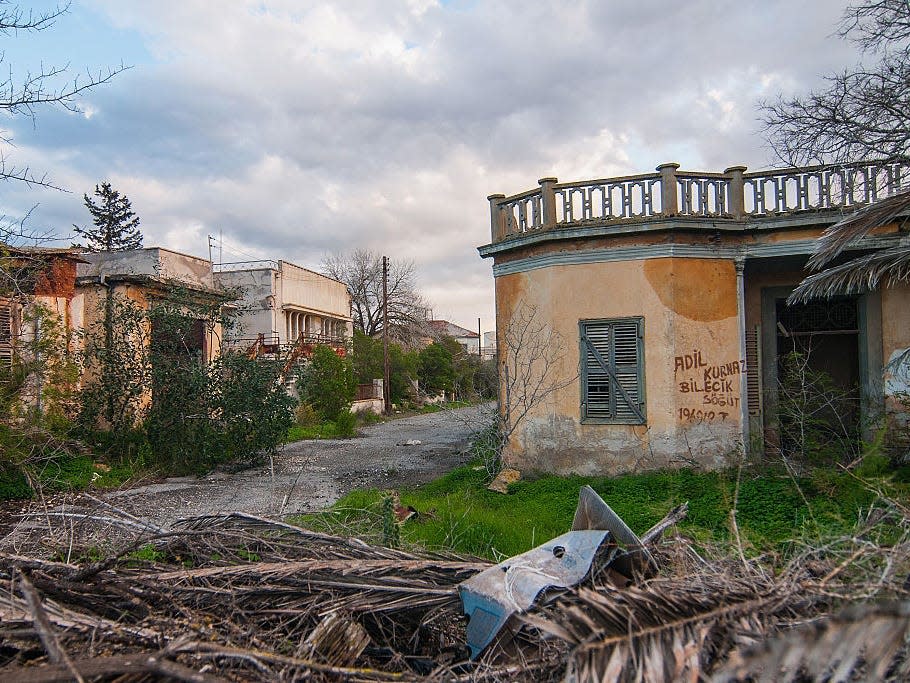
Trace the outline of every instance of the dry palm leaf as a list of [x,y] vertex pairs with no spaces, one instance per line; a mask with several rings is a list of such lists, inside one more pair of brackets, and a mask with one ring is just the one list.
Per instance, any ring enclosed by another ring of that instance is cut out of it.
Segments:
[[856,675],[869,682],[881,681],[890,676],[897,680],[907,680],[910,675],[910,664],[902,647],[910,633],[910,602],[894,602],[883,604],[862,604],[849,607],[836,616],[816,622],[809,627],[786,633],[733,656],[729,665],[713,679],[717,683],[726,683],[737,680],[782,681],[805,680],[838,682],[852,680]]
[[837,223],[828,227],[818,240],[815,253],[806,265],[811,269],[817,270],[825,266],[838,256],[853,242],[869,234],[872,230],[893,222],[899,217],[910,212],[910,190],[904,190],[889,197],[884,198],[858,210]]
[[801,282],[788,299],[788,303],[803,303],[815,298],[826,298],[838,295],[873,290],[881,283],[893,286],[899,283],[910,281],[910,244],[903,244],[858,257],[809,276]]
[[791,612],[795,585],[785,581],[774,582],[757,576],[737,578],[717,573],[716,575],[650,581],[645,586],[620,589],[601,586],[594,590],[584,588],[554,604],[541,615],[526,615],[521,619],[528,625],[566,642],[570,646],[565,681],[575,683],[594,681],[642,681],[646,683],[667,683],[684,680],[700,681],[727,652],[738,645],[756,642],[773,628],[774,620]]

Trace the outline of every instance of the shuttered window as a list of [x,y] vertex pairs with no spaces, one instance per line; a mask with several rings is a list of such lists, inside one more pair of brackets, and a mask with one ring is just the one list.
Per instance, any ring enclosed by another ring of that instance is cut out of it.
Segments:
[[760,368],[761,350],[761,338],[759,325],[746,330],[746,369],[747,391],[747,402],[749,415],[753,417],[762,418],[762,393]]
[[580,321],[581,380],[582,392],[581,416],[583,421],[626,424],[642,424],[646,423],[644,391],[644,356],[643,351],[644,323],[642,318],[623,318],[619,319]]
[[0,381],[4,381],[4,378],[7,378],[12,365],[14,350],[14,345],[16,332],[15,317],[16,312],[15,305],[11,300],[4,299],[0,299]]

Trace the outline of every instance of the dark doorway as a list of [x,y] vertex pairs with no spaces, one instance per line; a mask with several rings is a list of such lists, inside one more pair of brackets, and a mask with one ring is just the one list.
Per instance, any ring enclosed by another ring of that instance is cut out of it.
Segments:
[[860,339],[858,303],[856,297],[839,297],[796,305],[787,305],[785,298],[776,298],[778,405],[780,431],[780,446],[783,451],[822,458],[825,451],[851,453],[859,435],[860,409]]

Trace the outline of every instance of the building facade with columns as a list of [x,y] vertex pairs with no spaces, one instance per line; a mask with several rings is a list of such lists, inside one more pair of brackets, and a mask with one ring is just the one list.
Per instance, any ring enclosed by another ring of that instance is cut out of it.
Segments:
[[[662,164],[655,173],[567,183],[545,177],[536,188],[511,196],[491,195],[491,242],[479,249],[481,256],[493,259],[500,372],[500,405],[509,433],[503,461],[520,469],[565,473],[600,474],[687,464],[722,466],[748,448],[786,449],[786,427],[781,418],[783,382],[793,351],[805,360],[806,372],[823,373],[843,392],[842,421],[855,432],[878,416],[900,416],[910,370],[888,362],[910,355],[910,286],[884,288],[796,306],[787,305],[787,296],[806,275],[805,264],[823,230],[857,208],[910,185],[910,164],[872,162],[748,173],[744,167],[731,167],[722,173],[682,172],[677,164]],[[896,222],[851,246],[852,255],[902,243],[908,235]]]
[[343,348],[345,341],[350,339],[353,333],[350,295],[344,283],[288,262],[279,260],[216,264],[214,279],[223,288],[239,288],[241,295],[237,329],[230,332],[232,344],[254,343],[261,335],[266,345],[285,346],[303,340],[309,343],[324,343]]

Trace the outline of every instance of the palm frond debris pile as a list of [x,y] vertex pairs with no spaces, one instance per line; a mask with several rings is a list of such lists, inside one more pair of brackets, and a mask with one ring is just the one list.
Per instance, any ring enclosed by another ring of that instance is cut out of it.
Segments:
[[[612,541],[599,549],[583,579],[575,587],[553,587],[550,581],[529,608],[512,611],[489,645],[473,653],[467,646],[467,623],[458,587],[495,566],[479,559],[385,548],[301,529],[279,522],[238,514],[195,518],[137,542],[117,555],[80,565],[9,554],[0,554],[0,681],[118,680],[243,681],[309,680],[414,681],[535,680],[596,681],[783,680],[782,665],[810,680],[901,680],[907,678],[906,639],[910,626],[904,581],[908,567],[907,516],[899,510],[885,510],[873,523],[888,525],[893,542],[887,549],[871,550],[866,535],[821,549],[808,549],[776,576],[738,558],[703,559],[682,536],[662,540],[662,532],[686,512],[681,508],[640,538],[641,548],[620,548]],[[859,612],[838,613],[841,605],[858,597],[890,597]],[[616,557],[639,558],[623,565]]]

